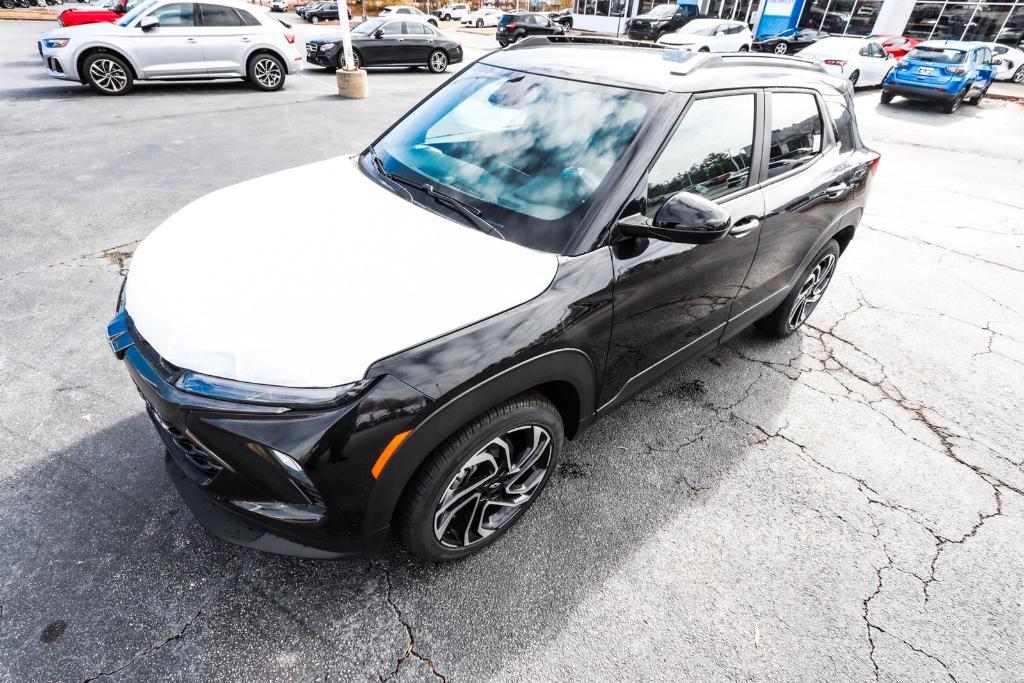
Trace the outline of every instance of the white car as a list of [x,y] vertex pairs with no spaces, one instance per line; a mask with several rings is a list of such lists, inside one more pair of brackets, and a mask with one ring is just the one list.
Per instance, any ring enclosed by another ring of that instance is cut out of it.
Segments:
[[494,7],[483,7],[465,16],[461,21],[461,25],[479,28],[497,26],[500,18],[504,12]]
[[288,9],[287,0],[271,0],[270,5],[270,10],[273,12],[286,12]]
[[458,3],[460,4],[448,4],[438,10],[434,13],[439,19],[446,21],[456,20],[460,21],[470,14],[471,10],[468,4]]
[[385,6],[379,13],[378,16],[383,17],[390,17],[394,15],[400,15],[404,18],[409,19],[416,19],[421,21],[425,21],[436,27],[438,26],[438,20],[433,16],[424,13],[416,7],[405,5]]
[[995,43],[986,43],[992,50],[994,60],[1001,62],[996,65],[997,70],[995,80],[1010,80],[1016,83],[1024,83],[1024,50],[1006,45]]
[[171,79],[245,78],[260,90],[271,91],[282,88],[287,74],[298,73],[302,68],[302,56],[294,46],[295,38],[284,24],[256,6],[240,0],[213,0],[197,3],[174,0],[146,0],[115,22],[88,24],[55,29],[39,40],[39,51],[51,77],[85,83],[98,93],[106,95],[123,95],[131,89],[135,80]]
[[740,21],[707,18],[691,20],[676,32],[663,34],[656,43],[692,52],[726,52],[749,51],[753,40],[753,36],[748,26]]
[[820,40],[798,52],[798,56],[818,62],[831,74],[848,79],[853,86],[879,86],[896,62],[894,58],[885,52],[879,41],[873,39],[840,37],[829,37]]

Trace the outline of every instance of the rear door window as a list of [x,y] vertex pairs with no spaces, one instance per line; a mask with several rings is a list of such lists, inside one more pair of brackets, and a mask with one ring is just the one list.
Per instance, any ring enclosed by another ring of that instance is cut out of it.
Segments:
[[771,132],[768,177],[775,177],[804,165],[809,162],[821,152],[823,128],[822,119],[815,96],[809,93],[783,92],[771,92],[770,97],[770,112]]

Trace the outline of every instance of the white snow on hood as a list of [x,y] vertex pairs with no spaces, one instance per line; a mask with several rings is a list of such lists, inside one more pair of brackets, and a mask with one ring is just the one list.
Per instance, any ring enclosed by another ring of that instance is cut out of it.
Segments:
[[557,269],[558,257],[513,244],[417,207],[365,177],[351,158],[338,158],[247,181],[206,195],[174,214],[139,245],[132,259],[126,287],[126,308],[140,334],[170,363],[202,373],[242,381],[292,387],[334,387],[360,379],[372,362],[534,299],[549,286]]

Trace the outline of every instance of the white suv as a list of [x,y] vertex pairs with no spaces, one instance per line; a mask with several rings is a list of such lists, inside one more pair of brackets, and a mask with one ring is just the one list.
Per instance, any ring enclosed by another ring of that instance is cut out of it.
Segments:
[[454,20],[461,21],[471,12],[469,5],[460,3],[461,4],[448,4],[435,12],[435,16],[444,21],[449,21]]
[[754,38],[747,25],[740,21],[706,18],[690,20],[676,32],[664,34],[656,41],[660,44],[692,52],[728,52],[749,51]]
[[82,82],[104,95],[123,95],[131,89],[135,80],[168,79],[246,78],[258,89],[269,91],[281,89],[287,75],[301,72],[303,58],[294,45],[295,37],[284,24],[257,7],[239,0],[217,0],[195,3],[176,0],[146,0],[115,22],[90,24],[58,28],[40,40],[39,50],[51,77]]

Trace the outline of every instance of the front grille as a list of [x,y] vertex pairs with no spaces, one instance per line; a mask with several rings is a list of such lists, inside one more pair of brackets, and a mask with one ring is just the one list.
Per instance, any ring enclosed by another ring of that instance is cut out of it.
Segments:
[[187,434],[176,428],[161,417],[151,406],[147,406],[151,417],[168,449],[190,477],[201,485],[206,485],[218,474],[224,469],[223,465],[210,453]]
[[306,51],[308,55],[315,55],[318,50],[318,46],[315,44],[306,44]]

